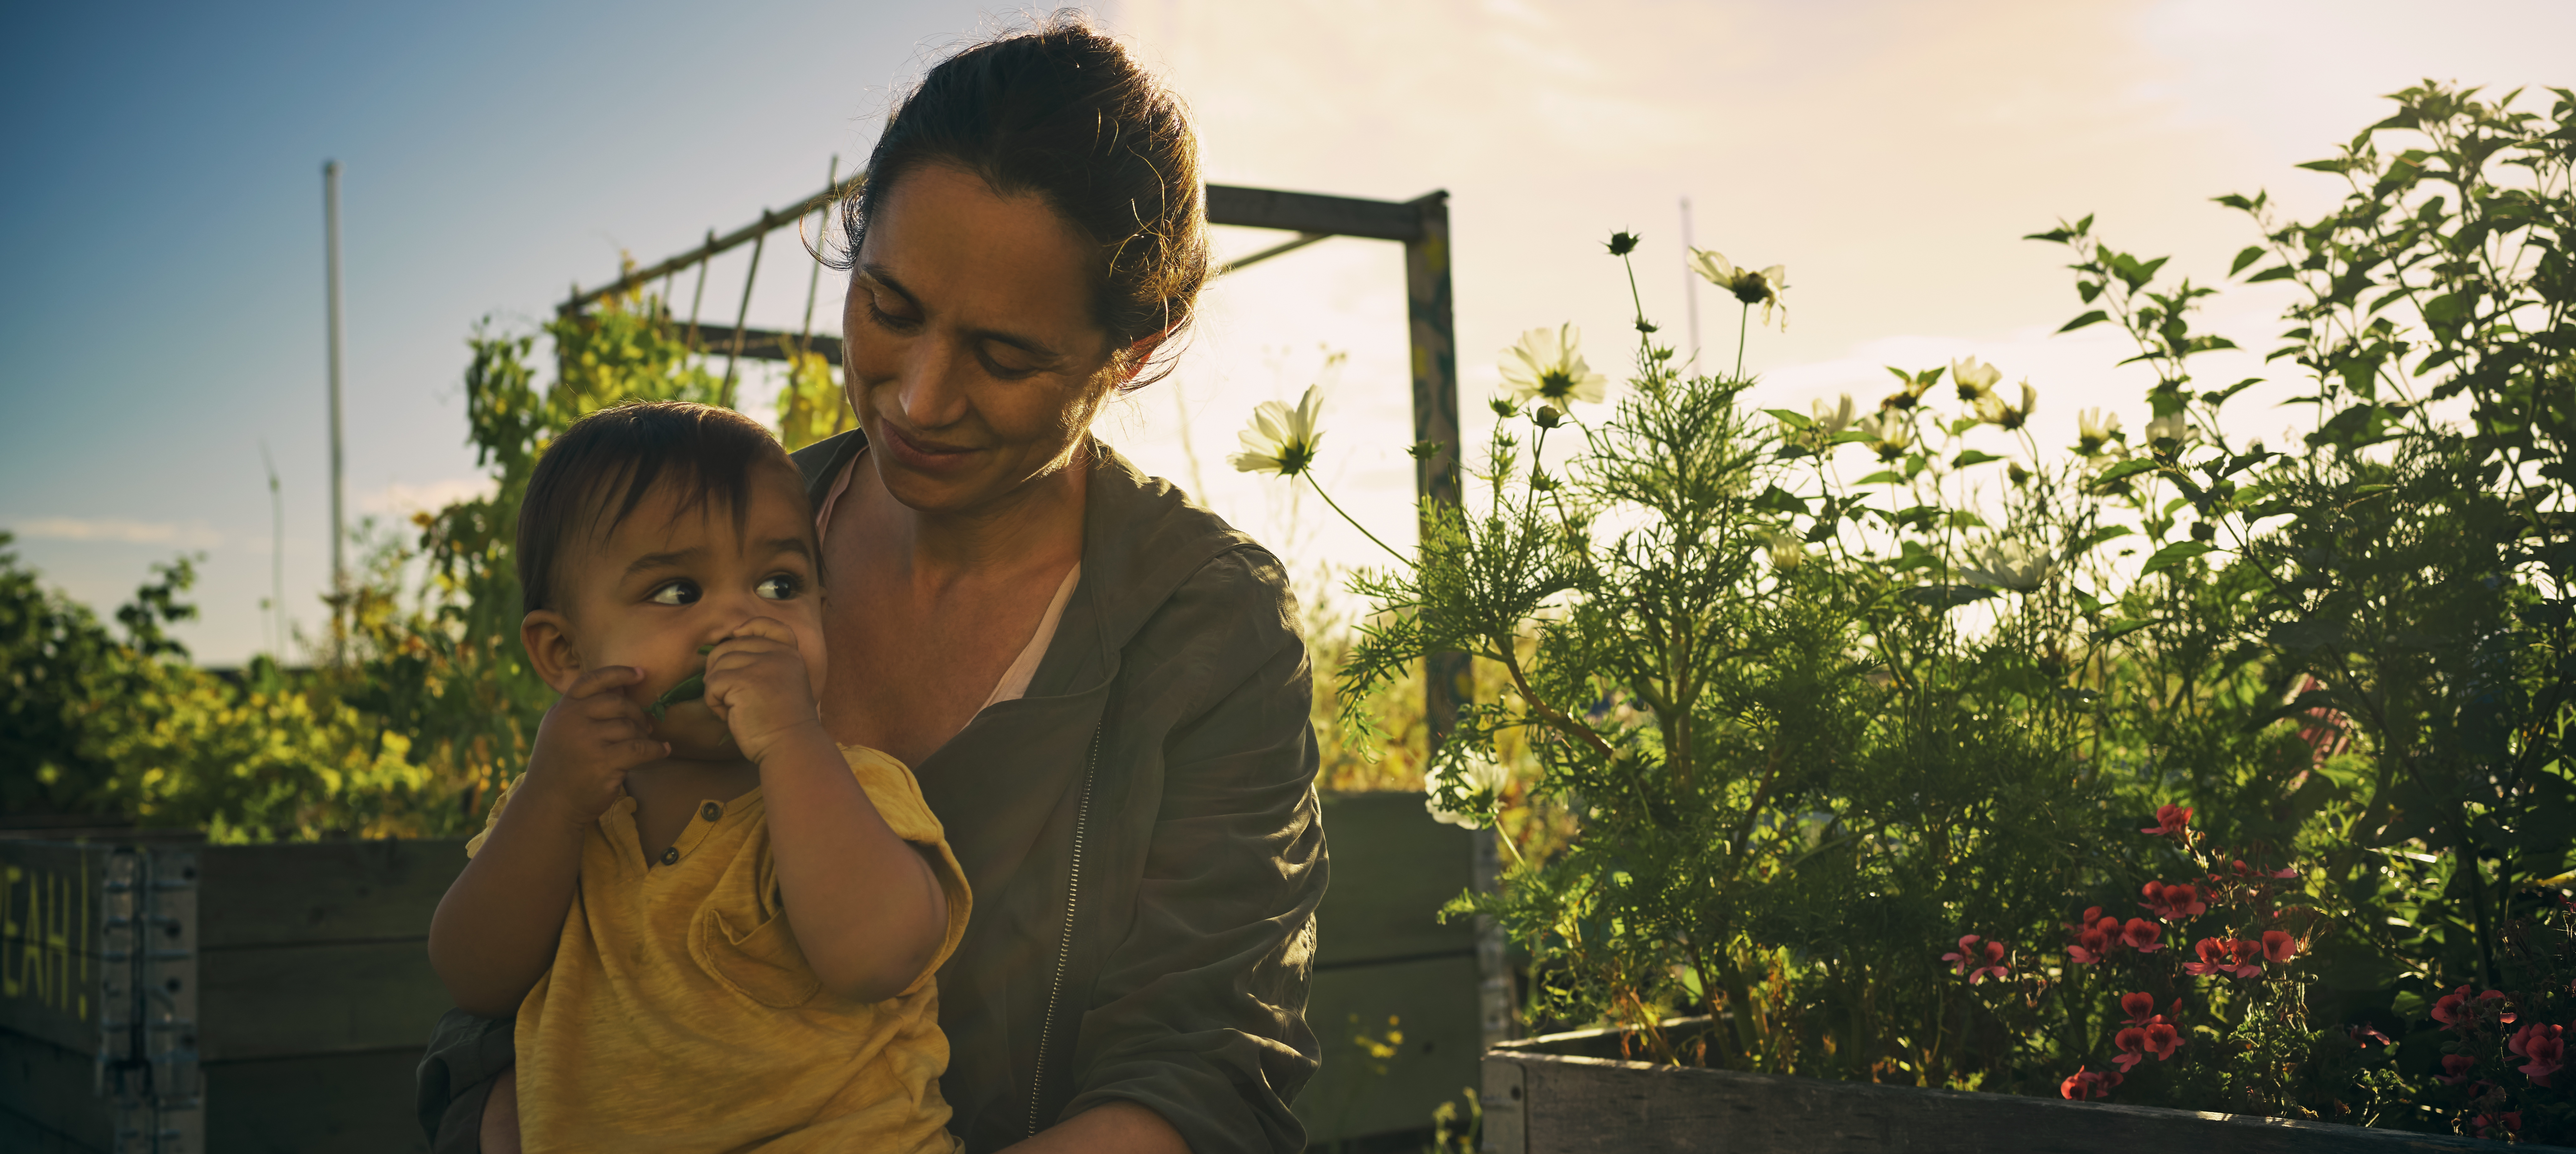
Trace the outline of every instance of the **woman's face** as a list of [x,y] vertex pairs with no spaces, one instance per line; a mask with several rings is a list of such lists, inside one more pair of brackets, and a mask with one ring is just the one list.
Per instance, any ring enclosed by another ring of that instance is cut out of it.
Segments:
[[891,494],[915,511],[955,513],[981,508],[1066,465],[1128,359],[1111,357],[1110,338],[1092,316],[1088,245],[1040,198],[997,196],[979,176],[934,162],[902,174],[880,202],[854,263],[845,308],[845,379],[860,426],[868,435],[878,470]]

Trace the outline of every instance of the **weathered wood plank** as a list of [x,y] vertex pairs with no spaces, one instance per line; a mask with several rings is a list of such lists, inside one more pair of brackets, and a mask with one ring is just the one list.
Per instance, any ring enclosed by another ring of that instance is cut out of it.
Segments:
[[1254,227],[1402,241],[1415,240],[1422,232],[1420,216],[1413,206],[1397,202],[1213,184],[1206,187],[1206,212],[1210,224]]
[[1708,1070],[1495,1049],[1485,1056],[1486,1150],[1506,1154],[1691,1151],[1742,1154],[1977,1154],[2005,1148],[2020,1154],[2173,1154],[2447,1154],[2494,1148],[2494,1144],[2465,1138],[2263,1118],[1998,1094],[1967,1093]]
[[199,923],[202,949],[216,949],[283,944],[425,938],[437,902],[465,864],[462,839],[368,841],[209,847],[200,850]]
[[423,942],[417,940],[302,946],[240,948],[202,951],[199,962],[199,1053],[207,1062],[420,1047],[450,1002],[429,963]]
[[0,1028],[44,1039],[53,1044],[85,1053],[93,1052],[98,1042],[102,965],[100,954],[102,895],[111,850],[108,846],[0,840]]
[[1437,918],[1441,906],[1470,887],[1473,846],[1468,831],[1430,819],[1420,793],[1355,793],[1327,795],[1322,799],[1324,825],[1331,855],[1331,883],[1318,911],[1317,967],[1322,968],[1475,950],[1474,928],[1471,919],[1456,919],[1444,927]]
[[[1296,1114],[1307,1125],[1309,1143],[1429,1127],[1432,1112],[1442,1101],[1464,1101],[1463,1088],[1475,1085],[1481,1035],[1477,999],[1477,968],[1472,954],[1409,962],[1343,967],[1316,972],[1306,1019],[1322,1046],[1323,1066],[1295,1103]],[[1383,1041],[1392,1015],[1399,1018],[1403,1042],[1380,1075],[1372,1068],[1377,1062],[1352,1040],[1358,1032]]]
[[[94,1066],[90,1053],[67,1049],[14,1032],[0,1031],[0,1115],[16,1115],[27,1129],[48,1133],[66,1149],[107,1150],[112,1143],[113,1105],[94,1093]],[[27,1148],[12,1140],[0,1143],[0,1149],[50,1149],[42,1144]],[[0,1123],[0,1139],[9,1136],[10,1127]]]
[[272,1154],[281,1150],[305,1154],[381,1154],[428,1149],[413,1112],[413,1075],[422,1051],[417,1044],[404,1049],[317,1057],[211,1063],[202,1068],[207,1093],[206,1144],[209,1154]]

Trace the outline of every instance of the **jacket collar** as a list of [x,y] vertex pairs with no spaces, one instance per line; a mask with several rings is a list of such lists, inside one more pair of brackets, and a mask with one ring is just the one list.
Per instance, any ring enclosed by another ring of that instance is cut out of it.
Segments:
[[[1120,651],[1184,582],[1218,556],[1236,548],[1257,547],[1257,543],[1162,479],[1146,476],[1120,453],[1094,438],[1087,489],[1082,574],[1056,638],[1034,679],[1030,691],[1075,674],[1070,665],[1088,665],[1084,658]],[[866,448],[865,434],[854,429],[802,449],[793,456],[818,507],[837,476]],[[1085,632],[1098,647],[1093,653],[1076,653],[1071,634],[1077,608],[1087,620]]]

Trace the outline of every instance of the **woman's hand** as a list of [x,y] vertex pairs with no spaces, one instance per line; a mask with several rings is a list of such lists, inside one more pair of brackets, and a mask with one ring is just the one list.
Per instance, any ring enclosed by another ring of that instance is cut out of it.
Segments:
[[759,765],[785,739],[822,738],[826,743],[808,669],[792,628],[777,620],[761,616],[747,621],[711,650],[704,673],[707,707],[727,725],[737,748],[745,758]]
[[644,671],[629,666],[604,666],[582,673],[543,717],[530,757],[528,770],[512,801],[577,829],[589,826],[621,797],[627,771],[669,755],[669,744],[650,737],[650,723],[642,706],[633,701],[623,690],[644,680]]

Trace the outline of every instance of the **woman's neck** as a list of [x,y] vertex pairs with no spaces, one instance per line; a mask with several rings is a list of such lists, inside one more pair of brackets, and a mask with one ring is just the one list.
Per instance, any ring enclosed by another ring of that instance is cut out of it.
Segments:
[[1080,558],[1088,477],[1087,450],[1077,449],[1070,460],[1049,474],[1025,483],[988,505],[961,512],[924,512],[902,504],[884,485],[873,453],[859,459],[851,495],[859,497],[862,515],[876,524],[867,537],[891,548],[897,557],[907,557],[913,580],[944,584],[969,574],[1000,574],[1035,569],[1058,569]]

